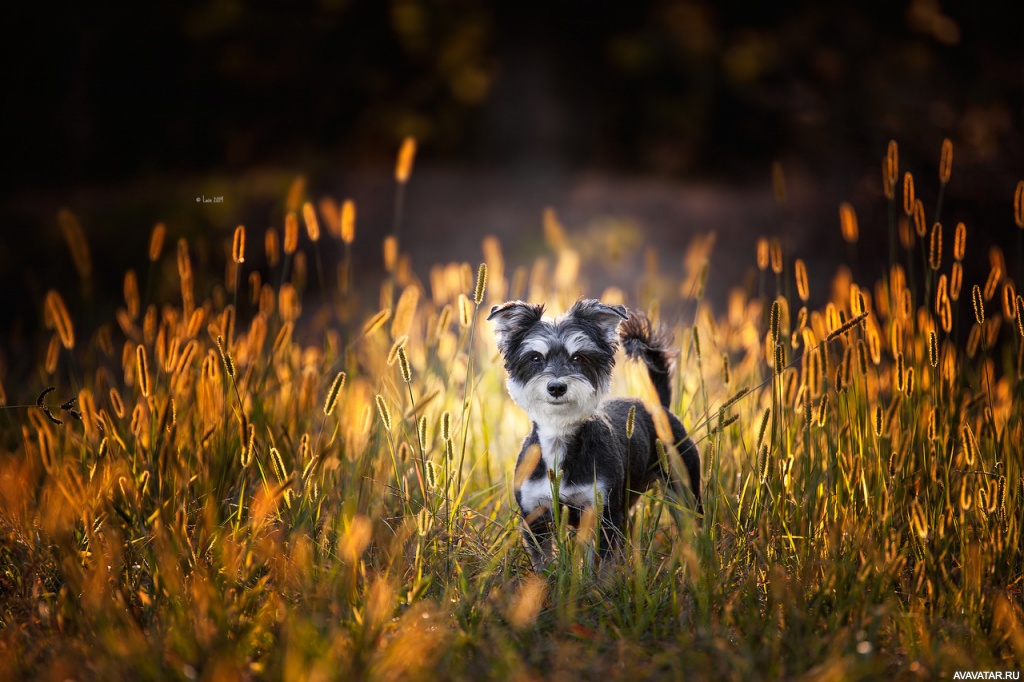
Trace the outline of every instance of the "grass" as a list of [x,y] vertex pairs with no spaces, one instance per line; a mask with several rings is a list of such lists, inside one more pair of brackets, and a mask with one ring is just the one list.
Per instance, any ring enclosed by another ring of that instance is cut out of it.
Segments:
[[[244,243],[278,249],[277,238],[223,234],[229,269],[224,277],[193,270],[186,241],[165,257],[155,239],[143,292],[132,272],[117,320],[85,335],[57,292],[45,300],[50,338],[32,386],[8,387],[0,425],[0,679],[475,679],[680,678],[703,679],[931,677],[960,670],[1018,670],[1024,655],[1021,530],[1024,520],[1021,308],[1000,253],[990,256],[996,274],[953,293],[943,279],[954,261],[914,233],[887,188],[898,259],[879,283],[857,283],[840,267],[823,308],[806,309],[808,265],[785,257],[777,242],[751,243],[752,287],[735,289],[721,312],[703,298],[707,270],[670,285],[690,297],[692,314],[674,329],[680,344],[676,406],[703,453],[706,518],[698,525],[653,490],[636,509],[623,562],[594,570],[592,533],[560,528],[557,560],[545,576],[533,575],[519,537],[511,463],[529,423],[508,398],[485,314],[492,303],[523,296],[563,309],[577,297],[579,255],[551,213],[544,225],[558,266],[506,271],[499,244],[487,240],[486,267],[434,266],[427,286],[416,280],[406,256],[391,256],[378,307],[360,302],[351,274],[352,223],[347,223],[338,286],[325,285],[320,263],[328,239],[343,240],[337,212],[320,208],[326,232],[316,246],[317,278],[307,283],[308,238],[256,266]],[[642,369],[619,363],[617,391],[636,395],[649,391]],[[851,257],[871,258],[884,249],[859,242],[851,207],[843,210]],[[167,290],[161,261],[175,257],[180,297],[157,301],[150,292]],[[644,297],[626,302],[658,312],[657,287],[639,284]],[[90,260],[80,228],[68,239],[86,268]]]

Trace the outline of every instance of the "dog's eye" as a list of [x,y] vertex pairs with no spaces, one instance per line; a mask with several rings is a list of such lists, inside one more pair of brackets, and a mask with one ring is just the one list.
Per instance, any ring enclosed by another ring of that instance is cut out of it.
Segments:
[[574,363],[578,364],[583,365],[587,364],[587,358],[581,354],[577,353],[577,354],[573,355],[571,359]]
[[542,363],[544,358],[542,354],[538,352],[533,352],[529,357],[530,362],[537,364]]

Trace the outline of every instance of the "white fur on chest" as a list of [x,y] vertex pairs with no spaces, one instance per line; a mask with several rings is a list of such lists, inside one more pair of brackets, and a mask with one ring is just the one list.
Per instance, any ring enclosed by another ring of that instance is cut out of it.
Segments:
[[[524,514],[529,514],[539,507],[543,506],[549,509],[553,508],[552,499],[552,484],[546,476],[540,479],[529,479],[523,483],[520,489],[520,503]],[[593,483],[570,485],[563,485],[559,487],[559,498],[561,502],[578,508],[585,508],[595,506],[596,502],[596,494],[601,494],[603,498],[607,500],[607,491],[602,481],[599,479]]]
[[[600,493],[606,501],[608,497],[607,487],[600,477],[591,482],[560,486],[558,493],[561,503],[583,508],[596,505],[596,494]],[[520,488],[520,503],[524,513],[528,514],[541,505],[552,509],[552,483],[546,476],[539,479],[526,479]],[[566,435],[544,429],[538,429],[542,458],[548,470],[556,472],[561,471],[561,464],[566,454]]]

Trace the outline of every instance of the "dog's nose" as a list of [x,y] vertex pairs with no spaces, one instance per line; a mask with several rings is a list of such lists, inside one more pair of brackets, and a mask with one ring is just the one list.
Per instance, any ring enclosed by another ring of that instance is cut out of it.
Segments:
[[548,393],[553,397],[558,398],[564,395],[567,390],[567,385],[560,381],[551,381],[547,386]]

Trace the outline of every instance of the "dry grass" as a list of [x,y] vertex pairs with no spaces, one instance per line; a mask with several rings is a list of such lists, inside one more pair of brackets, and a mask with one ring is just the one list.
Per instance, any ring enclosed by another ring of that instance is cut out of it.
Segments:
[[[268,269],[252,269],[241,227],[223,241],[231,262],[223,282],[192,269],[187,242],[178,241],[179,300],[152,300],[131,272],[117,322],[85,335],[56,292],[46,298],[46,320],[56,331],[36,385],[0,394],[30,404],[3,408],[3,441],[15,447],[0,457],[0,678],[378,679],[779,678],[846,679],[949,674],[958,669],[1017,669],[1024,656],[1021,531],[1024,524],[1022,346],[1016,297],[1001,254],[991,254],[995,284],[971,282],[972,304],[948,295],[936,236],[920,241],[904,228],[901,257],[876,284],[855,281],[840,267],[822,308],[807,310],[809,265],[786,257],[777,239],[751,243],[751,264],[762,271],[752,290],[735,289],[718,312],[702,296],[707,271],[687,273],[694,313],[674,330],[682,341],[675,405],[703,452],[706,517],[699,528],[653,492],[636,510],[625,564],[594,574],[588,534],[561,532],[558,558],[548,576],[533,576],[521,546],[512,493],[512,458],[529,424],[509,401],[483,312],[513,296],[545,301],[557,312],[585,292],[571,236],[549,211],[543,224],[557,264],[507,269],[495,239],[485,242],[486,266],[435,266],[424,286],[393,239],[378,305],[359,305],[349,263],[356,207],[346,202],[340,215],[322,215],[329,239],[345,241],[337,287],[309,283],[297,215],[289,212],[281,254],[278,234],[265,235]],[[652,272],[638,305],[657,313],[659,298],[681,287]],[[289,210],[302,209],[308,237],[321,237],[316,215],[301,183],[290,191]],[[892,145],[882,172],[896,242],[896,150]],[[842,235],[865,257],[881,250],[859,242],[852,208],[843,205]],[[619,364],[618,391],[636,394],[647,390],[642,371]],[[159,272],[166,226],[159,225],[149,250],[149,282]],[[408,143],[395,174],[404,188],[414,153]],[[918,210],[908,172],[901,206],[910,217]],[[957,267],[971,236],[957,229],[954,252]],[[73,250],[87,253],[81,228],[67,231]],[[30,399],[49,385],[57,388],[34,405]]]

